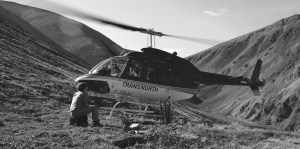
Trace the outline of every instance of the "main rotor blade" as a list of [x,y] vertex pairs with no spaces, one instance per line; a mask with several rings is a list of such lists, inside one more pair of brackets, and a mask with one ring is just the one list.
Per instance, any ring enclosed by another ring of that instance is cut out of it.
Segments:
[[160,32],[155,32],[154,30],[141,28],[136,27],[128,25],[107,19],[81,11],[65,6],[52,2],[45,0],[32,0],[35,1],[38,3],[41,3],[46,5],[54,10],[59,12],[62,13],[79,17],[94,21],[99,22],[110,25],[127,30],[133,31],[137,31],[143,33],[149,34],[157,36],[166,36],[181,39],[194,42],[210,45],[215,45],[220,43],[224,41],[221,41],[208,39],[196,38],[179,36],[164,34]]
[[223,42],[223,41],[209,39],[197,38],[188,37],[178,36],[172,35],[162,34],[162,36],[166,36],[176,38],[185,40],[199,43],[211,45],[216,45]]
[[117,23],[119,22],[114,21],[90,14],[87,13],[82,11],[76,10],[72,8],[65,6],[52,2],[44,0],[43,1],[39,1],[37,2],[42,3],[50,7],[54,10],[64,14],[71,15],[79,17],[90,20],[94,21],[99,22],[121,28],[127,30],[143,32],[143,33],[147,32],[147,29],[134,27],[135,26],[126,25],[122,23]]

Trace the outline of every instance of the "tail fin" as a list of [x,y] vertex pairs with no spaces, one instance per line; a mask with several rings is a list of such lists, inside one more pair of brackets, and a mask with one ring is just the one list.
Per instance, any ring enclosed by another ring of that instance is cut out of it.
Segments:
[[[253,83],[257,83],[260,82],[259,77],[262,64],[262,60],[260,58],[257,62],[252,74],[251,79]],[[250,86],[255,98],[257,103],[262,103],[262,97],[260,92],[258,86]]]
[[260,58],[257,62],[252,74],[251,79],[253,82],[259,82],[259,77],[262,64],[262,60]]

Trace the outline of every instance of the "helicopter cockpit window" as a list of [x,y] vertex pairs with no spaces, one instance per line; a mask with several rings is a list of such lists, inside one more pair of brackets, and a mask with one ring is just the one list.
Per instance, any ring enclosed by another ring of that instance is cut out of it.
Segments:
[[110,66],[111,68],[111,74],[109,75],[116,77],[120,77],[125,67],[127,62],[128,62],[128,58],[126,57],[114,57],[116,58],[112,59],[112,62]]
[[101,75],[106,76],[120,77],[120,76],[124,69],[128,60],[128,58],[126,57],[115,57],[111,58],[102,62],[96,66],[96,68],[92,70],[92,73],[97,73]]
[[141,73],[142,63],[141,61],[136,60],[132,60],[130,65],[129,72],[128,71],[129,76],[136,77],[138,77],[139,78]]
[[147,75],[146,79],[150,81],[155,82],[162,83],[163,81],[165,71],[164,68],[163,68],[160,66],[149,64],[148,63],[147,71]]

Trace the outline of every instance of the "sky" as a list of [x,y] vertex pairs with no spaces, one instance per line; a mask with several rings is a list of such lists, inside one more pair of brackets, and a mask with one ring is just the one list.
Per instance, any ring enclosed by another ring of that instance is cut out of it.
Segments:
[[[150,29],[167,34],[188,37],[208,39],[224,42],[264,27],[269,25],[281,19],[289,17],[295,14],[300,14],[300,0],[62,0],[53,0],[54,2],[101,17],[136,27]],[[66,14],[62,14],[68,17],[83,23],[105,35],[119,45],[124,48],[138,51],[142,48],[149,46],[149,37],[145,34],[121,29],[111,26],[73,16]],[[185,57],[205,50],[217,44],[209,44],[197,43],[169,37],[155,37],[155,48],[161,49],[170,52],[176,51],[180,57]],[[36,1],[43,1],[41,0],[7,0],[60,13],[55,8]]]

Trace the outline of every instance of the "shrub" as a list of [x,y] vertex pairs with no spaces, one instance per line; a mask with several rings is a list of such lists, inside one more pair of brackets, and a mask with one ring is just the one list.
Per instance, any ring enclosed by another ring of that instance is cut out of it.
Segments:
[[146,139],[151,142],[158,143],[166,147],[170,147],[178,143],[180,140],[181,139],[180,136],[177,131],[174,131],[167,128],[167,126],[164,126],[157,129],[153,129],[150,133],[145,136],[145,140]]
[[183,137],[181,133],[176,130],[175,130],[168,126],[162,126],[162,127],[155,129],[154,129],[149,133],[145,136],[145,138],[148,142],[152,142],[152,143],[157,145],[163,148],[173,148],[171,147],[180,148],[190,148],[195,145],[202,145],[201,144],[201,143],[199,144],[198,139],[196,138]]

